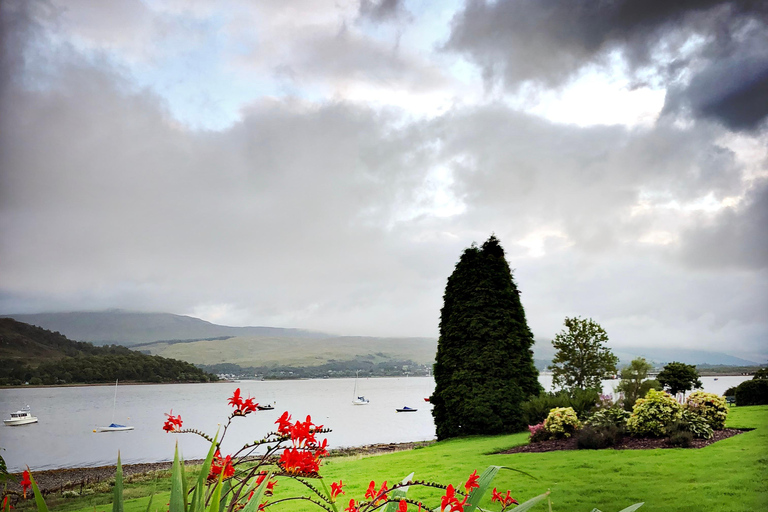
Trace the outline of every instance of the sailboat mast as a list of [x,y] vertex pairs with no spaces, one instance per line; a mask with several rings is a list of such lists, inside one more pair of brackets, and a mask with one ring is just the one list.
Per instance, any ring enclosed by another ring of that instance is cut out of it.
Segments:
[[115,394],[114,393],[113,406],[113,412],[112,419],[111,423],[114,423],[114,419],[116,406],[116,397],[117,393],[118,379],[116,379]]

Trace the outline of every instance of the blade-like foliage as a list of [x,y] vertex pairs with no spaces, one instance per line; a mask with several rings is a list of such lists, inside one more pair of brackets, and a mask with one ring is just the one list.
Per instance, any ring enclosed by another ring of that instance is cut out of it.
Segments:
[[118,451],[118,455],[116,469],[113,504],[112,505],[112,512],[124,512],[123,495],[123,475],[121,461],[120,451]]
[[190,512],[202,512],[205,508],[205,494],[206,488],[205,486],[207,477],[210,471],[218,440],[218,430],[207,455],[200,469],[197,479],[189,509]]
[[[39,512],[48,512],[48,508],[45,502],[37,484],[30,470],[29,476],[34,494],[38,511]],[[27,471],[29,471],[29,467],[27,467]]]
[[185,501],[185,488],[182,463],[180,463],[178,451],[178,444],[177,442],[171,473],[171,490],[169,506],[169,512],[186,512]]
[[517,469],[508,467],[491,465],[484,471],[478,480],[479,487],[472,490],[468,497],[465,509],[466,512],[470,512],[479,509],[479,504],[485,494],[491,486],[492,482],[499,470],[504,469],[517,472],[536,479],[536,477]]
[[523,503],[513,509],[516,512],[523,512],[530,509],[534,506],[548,497],[550,493],[549,490],[545,493],[530,499]]
[[633,512],[638,509],[644,505],[644,502],[640,502],[630,506],[620,511],[621,512]]
[[[272,472],[269,472],[261,483],[256,488],[253,495],[243,508],[242,512],[256,512],[260,504],[261,499],[267,487],[267,485],[272,475]],[[244,499],[248,495],[250,491],[248,491],[243,495]]]
[[[385,506],[384,512],[394,512],[397,510],[400,500],[405,498],[407,494],[408,487],[404,487],[397,489],[393,490],[389,495],[390,502]],[[405,477],[400,484],[405,484],[413,480],[414,472]]]
[[208,512],[219,512],[223,482],[224,472],[222,471],[219,476],[218,481],[215,486],[211,498],[211,503]]

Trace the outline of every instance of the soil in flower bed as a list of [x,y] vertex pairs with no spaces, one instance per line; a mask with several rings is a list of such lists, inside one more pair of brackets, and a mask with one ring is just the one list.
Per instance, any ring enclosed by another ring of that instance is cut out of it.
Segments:
[[[577,440],[573,437],[566,439],[560,439],[543,441],[519,446],[498,453],[504,454],[545,452],[563,450],[574,450],[578,449]],[[676,448],[668,443],[668,438],[641,438],[624,436],[619,443],[612,449],[643,449]],[[701,448],[721,440],[743,433],[748,430],[734,429],[715,430],[712,439],[694,439],[690,448]]]

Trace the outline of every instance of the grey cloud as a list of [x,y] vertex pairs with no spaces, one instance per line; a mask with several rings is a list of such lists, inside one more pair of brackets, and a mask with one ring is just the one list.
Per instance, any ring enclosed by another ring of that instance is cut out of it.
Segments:
[[768,268],[768,180],[763,179],[755,184],[739,206],[726,208],[710,220],[704,219],[694,227],[683,233],[680,255],[686,263],[698,267],[720,268],[763,269]]
[[[627,0],[615,2],[536,0],[503,0],[493,3],[477,0],[468,3],[464,11],[455,18],[451,36],[444,48],[465,55],[480,66],[489,85],[499,81],[514,90],[523,82],[540,83],[550,87],[562,85],[588,64],[607,65],[611,52],[619,52],[630,72],[641,71],[645,77],[648,68],[655,70],[655,80],[674,88],[673,101],[668,103],[667,112],[676,110],[677,104],[690,105],[692,114],[714,118],[735,129],[753,129],[768,115],[761,98],[765,96],[765,50],[764,35],[768,29],[768,3],[752,1],[690,1],[682,2]],[[695,34],[704,41],[693,54],[684,56],[681,52]],[[755,48],[763,47],[759,60],[744,58],[744,52]],[[671,63],[663,62],[670,55],[679,57]],[[688,85],[685,71],[693,77]]]
[[360,18],[369,20],[375,22],[384,22],[408,19],[410,16],[407,10],[404,6],[402,0],[360,0],[359,13]]

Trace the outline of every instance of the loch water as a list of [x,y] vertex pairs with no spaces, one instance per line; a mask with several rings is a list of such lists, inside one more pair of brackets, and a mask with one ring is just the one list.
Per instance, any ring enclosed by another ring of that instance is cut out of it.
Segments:
[[[213,436],[232,410],[227,401],[237,387],[261,404],[274,403],[274,410],[257,412],[234,420],[228,431],[221,451],[229,454],[275,429],[274,421],[286,410],[302,421],[309,414],[314,422],[333,429],[326,437],[331,448],[430,440],[436,435],[430,405],[423,400],[433,392],[434,382],[431,377],[358,379],[358,394],[370,399],[369,406],[352,405],[356,379],[332,379],[277,381],[244,381],[233,383],[135,385],[119,385],[115,399],[115,386],[96,386],[17,388],[0,390],[0,411],[4,419],[11,413],[29,404],[39,423],[15,427],[0,426],[0,452],[11,472],[19,472],[27,465],[34,470],[111,465],[115,463],[119,449],[123,464],[172,460],[176,441],[184,459],[203,458],[210,446],[203,438],[190,434],[168,434],[161,430],[166,413],[181,414],[185,427],[196,428]],[[701,377],[705,390],[718,394],[750,377]],[[96,428],[113,422],[134,426],[134,431],[95,433]],[[542,374],[539,380],[548,391],[551,387],[551,375]],[[617,381],[604,381],[604,392],[611,393]],[[405,406],[416,408],[417,412],[397,413],[396,409]]]

